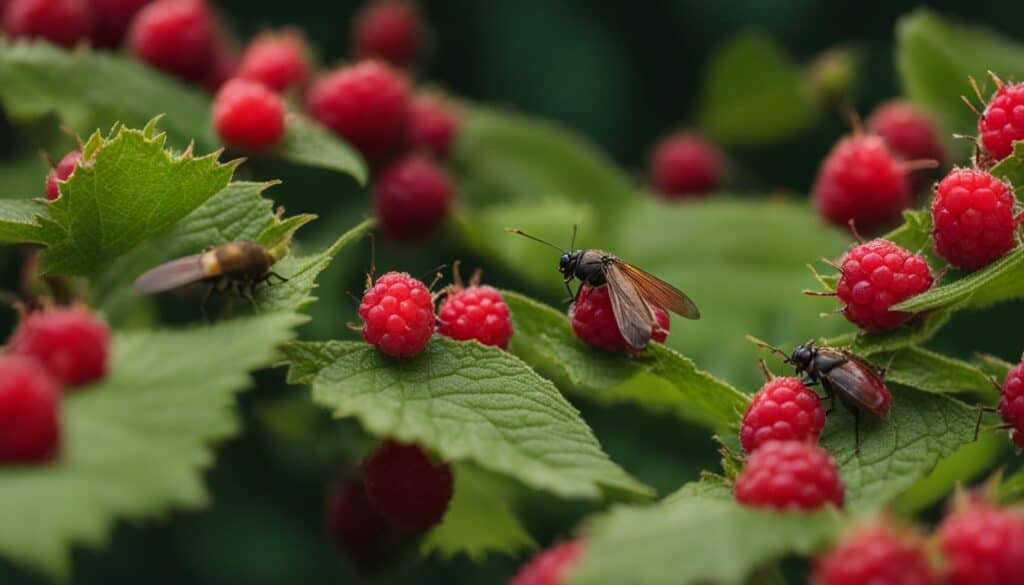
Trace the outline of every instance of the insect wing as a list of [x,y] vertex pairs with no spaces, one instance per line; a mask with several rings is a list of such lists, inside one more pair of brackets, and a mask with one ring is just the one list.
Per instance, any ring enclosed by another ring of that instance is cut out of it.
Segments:
[[613,265],[618,267],[621,273],[639,292],[642,296],[653,304],[689,319],[700,319],[700,311],[692,300],[684,293],[675,287],[644,271],[620,260],[616,260]]
[[879,375],[875,373],[871,365],[853,356],[848,356],[848,360],[843,364],[832,369],[827,374],[827,379],[836,389],[844,394],[864,409],[879,417],[884,416],[888,411],[891,405],[891,395],[886,385]]
[[207,276],[203,272],[200,260],[200,255],[192,255],[167,262],[156,267],[139,276],[132,286],[137,293],[156,293],[169,290],[202,280]]
[[623,263],[614,263],[607,265],[605,273],[612,309],[620,332],[631,347],[638,349],[644,349],[650,341],[654,319],[650,308],[630,281],[624,277],[620,269]]

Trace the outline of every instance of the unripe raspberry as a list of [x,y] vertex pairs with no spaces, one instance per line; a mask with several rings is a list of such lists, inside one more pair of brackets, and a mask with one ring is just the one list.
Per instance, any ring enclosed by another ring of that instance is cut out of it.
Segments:
[[[569,315],[574,332],[586,344],[609,352],[619,352],[631,349],[619,330],[612,308],[607,285],[595,288],[585,284],[575,302],[570,306]],[[652,307],[657,323],[652,330],[651,340],[663,344],[669,334],[670,324],[668,313],[659,307]]]
[[13,37],[41,38],[57,44],[69,47],[88,36],[92,26],[92,15],[85,0],[8,0],[3,9],[3,31]]
[[812,196],[819,214],[829,222],[845,227],[851,219],[859,229],[871,232],[900,220],[901,212],[911,205],[911,192],[907,172],[902,161],[893,154],[881,137],[873,135],[855,135],[840,140],[833,148],[821,165],[813,190]]
[[419,95],[412,100],[410,112],[409,131],[409,143],[414,148],[424,148],[438,158],[444,158],[447,154],[458,130],[459,119],[455,112],[439,101]]
[[419,354],[426,346],[434,330],[435,320],[432,295],[424,284],[405,273],[389,272],[378,279],[365,293],[357,312],[363,321],[363,338],[386,354],[395,357],[411,357]]
[[383,233],[394,240],[407,241],[419,239],[427,235],[441,225],[447,217],[451,201],[454,195],[454,188],[447,174],[433,162],[424,156],[413,154],[392,163],[381,172],[373,183],[373,205]]
[[105,377],[110,339],[110,333],[107,324],[81,307],[48,309],[26,315],[8,342],[7,354],[35,358],[59,381],[66,386],[72,387],[97,381]]
[[811,585],[939,585],[940,580],[930,563],[922,539],[912,531],[899,530],[884,523],[856,529],[847,535],[827,554],[816,559]]
[[651,177],[655,190],[667,199],[672,199],[704,195],[714,191],[720,186],[724,170],[724,157],[716,147],[699,136],[692,134],[674,134],[664,139],[656,145],[651,155]]
[[1019,449],[1024,449],[1024,360],[1009,371],[1002,386],[999,411],[1005,423],[1011,426],[1010,433],[1011,439]]
[[379,62],[367,61],[336,70],[315,81],[308,92],[306,103],[308,111],[319,121],[342,136],[371,160],[378,161],[400,149],[405,143],[409,118],[410,100],[407,80],[402,74]]
[[258,152],[266,150],[277,144],[285,133],[284,108],[281,97],[261,83],[240,79],[233,79],[224,85],[216,95],[212,112],[214,125],[220,138],[226,143],[236,148],[251,152]]
[[95,45],[103,47],[117,47],[124,38],[131,23],[136,15],[150,0],[89,0],[92,10],[94,25],[90,37]]
[[996,162],[1010,155],[1015,141],[1024,139],[1024,83],[1005,85],[1000,82],[997,90],[988,103],[978,123],[979,137],[982,149]]
[[441,303],[438,313],[438,332],[453,339],[460,340],[474,339],[485,345],[507,349],[509,340],[512,334],[512,325],[508,308],[501,293],[492,287],[484,285],[473,285],[467,288],[457,287],[451,291]]
[[528,564],[524,565],[508,584],[511,585],[567,585],[569,572],[577,562],[583,550],[583,540],[576,539],[555,545],[535,555]]
[[350,559],[360,571],[371,572],[384,566],[395,554],[398,543],[398,535],[389,522],[374,507],[368,498],[363,480],[355,477],[348,477],[329,487],[325,513],[325,527],[328,535],[333,541],[336,547]]
[[59,414],[60,386],[36,360],[19,356],[0,356],[0,462],[29,461],[41,461],[53,458],[57,453],[60,439]]
[[262,83],[273,90],[280,92],[290,88],[301,88],[306,84],[309,75],[308,52],[301,36],[295,32],[288,32],[281,34],[260,36],[250,44],[243,55],[237,73],[238,77]]
[[[880,136],[894,153],[906,161],[934,160],[940,165],[946,160],[945,148],[939,137],[936,121],[924,111],[907,101],[894,99],[879,105],[868,119],[867,124],[870,131]],[[920,169],[910,173],[911,189],[917,193],[927,187],[935,172],[929,169]]]
[[46,184],[46,196],[48,200],[54,200],[60,196],[58,181],[64,181],[69,178],[82,158],[82,153],[77,150],[67,153],[47,175]]
[[866,331],[882,331],[897,327],[912,317],[911,313],[891,311],[891,306],[927,290],[933,285],[933,278],[925,258],[886,240],[878,239],[853,247],[841,261],[841,274],[836,290],[838,297],[845,305],[844,314],[848,320]]
[[440,522],[446,511],[453,493],[453,477],[451,467],[444,461],[433,462],[419,446],[387,441],[382,444],[362,464],[367,494],[370,500],[381,514],[400,528],[409,532],[424,532]]
[[803,441],[771,441],[761,446],[747,458],[745,466],[735,481],[734,488],[737,501],[747,506],[786,509],[813,510],[828,504],[842,506],[844,499],[844,488],[835,462],[829,454],[816,445]]
[[798,379],[791,377],[778,377],[766,382],[754,397],[743,417],[740,429],[740,440],[745,452],[751,453],[767,442],[773,440],[793,440],[817,442],[825,423],[825,411],[818,396]]
[[937,530],[939,545],[946,562],[946,584],[951,585],[1024,585],[1024,525],[1024,519],[1012,510],[998,508],[986,503],[973,502],[964,503],[946,517]]
[[358,59],[378,58],[400,67],[411,64],[419,55],[423,34],[420,16],[412,2],[405,0],[372,0],[356,16],[353,22],[354,51]]
[[1011,187],[986,171],[962,168],[951,171],[937,186],[931,208],[936,252],[955,267],[970,270],[976,270],[989,264],[1001,257],[1014,246],[1017,223],[1013,208],[1015,201]]
[[200,82],[206,80],[215,56],[217,31],[213,17],[204,0],[157,0],[140,11],[132,23],[129,32],[129,43],[135,55],[152,66],[163,70],[189,81]]

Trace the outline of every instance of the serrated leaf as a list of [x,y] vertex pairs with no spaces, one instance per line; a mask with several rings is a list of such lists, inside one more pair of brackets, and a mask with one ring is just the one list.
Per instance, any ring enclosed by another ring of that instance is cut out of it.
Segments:
[[214,459],[208,443],[237,432],[233,394],[247,386],[248,372],[272,362],[276,346],[290,338],[299,318],[288,313],[239,319],[201,328],[120,334],[114,336],[109,377],[101,383],[75,390],[63,400],[61,457],[50,464],[29,467],[9,466],[0,467],[0,524],[18,529],[0,531],[0,553],[16,563],[54,578],[66,578],[70,570],[71,549],[75,545],[102,547],[117,520],[155,519],[173,509],[194,509],[208,502],[201,473]]
[[1002,301],[1024,296],[1024,247],[1018,247],[993,263],[984,268],[945,285],[935,286],[927,291],[893,306],[893,310],[913,312],[919,312],[946,307],[954,309],[981,308]]
[[287,117],[285,137],[275,150],[276,154],[285,159],[303,165],[337,171],[350,175],[361,185],[365,185],[368,177],[366,165],[359,153],[342,139],[301,115],[290,112]]
[[1014,192],[1018,201],[1024,201],[1024,141],[1018,141],[1013,144],[1013,149],[1012,154],[1001,161],[990,170],[992,174],[1009,182],[1014,189]]
[[995,356],[984,354],[980,354],[976,358],[979,368],[997,381],[1003,381],[1015,364],[1010,363]]
[[949,322],[951,315],[950,310],[936,310],[923,315],[892,331],[876,333],[871,333],[860,331],[839,336],[824,340],[821,345],[833,347],[847,347],[854,353],[866,357],[872,356],[876,354],[896,351],[914,345],[925,343],[937,334],[939,330]]
[[490,471],[513,477],[528,485],[565,497],[596,498],[608,490],[644,495],[650,491],[607,458],[586,423],[550,382],[540,377],[523,362],[504,351],[472,342],[459,342],[435,336],[421,355],[405,361],[388,358],[368,344],[355,342],[293,343],[284,350],[291,367],[289,382],[310,384],[315,401],[340,416],[355,416],[371,434],[424,444],[451,462],[468,461]]
[[983,371],[966,362],[952,358],[915,346],[910,346],[891,353],[885,353],[873,356],[872,360],[877,364],[892,363],[886,373],[886,382],[912,387],[926,392],[960,394],[972,394],[984,400],[990,400],[999,395],[989,378]]
[[38,220],[38,214],[46,212],[46,206],[42,201],[34,199],[9,199],[0,201],[0,242],[15,243],[38,243],[42,241],[41,227]]
[[994,468],[1007,450],[1009,444],[1005,435],[1000,433],[987,433],[979,436],[978,440],[964,444],[955,452],[940,460],[932,472],[914,484],[894,501],[890,509],[899,514],[909,516],[936,505],[959,485],[968,485]]

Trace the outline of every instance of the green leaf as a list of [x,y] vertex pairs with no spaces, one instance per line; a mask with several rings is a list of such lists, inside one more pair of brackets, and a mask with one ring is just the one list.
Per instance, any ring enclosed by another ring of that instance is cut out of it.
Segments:
[[894,306],[894,310],[914,312],[920,312],[945,307],[954,309],[981,308],[999,302],[1024,296],[1024,247],[1018,247],[987,267],[944,285],[936,286],[921,294],[910,298]]
[[871,358],[876,364],[885,365],[890,358],[892,363],[886,374],[886,382],[907,386],[928,392],[939,393],[967,393],[975,395],[984,400],[991,400],[998,397],[998,393],[993,386],[989,377],[978,368],[966,362],[948,357],[916,346],[910,346],[891,354],[880,354]]
[[46,211],[46,205],[42,200],[30,199],[9,199],[0,201],[0,242],[15,243],[21,243],[25,242],[38,243],[42,241],[41,227],[38,220],[38,216]]
[[940,329],[950,320],[951,314],[950,310],[936,310],[923,315],[892,331],[877,333],[870,333],[859,331],[834,337],[823,341],[821,345],[833,347],[847,347],[854,353],[866,357],[881,353],[893,352],[913,345],[925,343],[937,334]]
[[337,171],[351,175],[361,185],[365,185],[368,177],[366,165],[359,153],[344,141],[321,126],[298,114],[290,113],[287,117],[286,128],[287,132],[281,144],[274,151],[284,159],[303,165]]
[[725,42],[710,59],[701,92],[698,120],[703,131],[719,143],[734,145],[749,145],[785,139],[807,128],[816,119],[816,111],[800,70],[777,42],[764,33],[748,31],[740,34]]
[[114,336],[109,378],[96,385],[77,389],[63,399],[61,457],[51,464],[26,467],[4,466],[0,471],[0,524],[19,529],[0,531],[0,553],[15,563],[55,578],[68,578],[72,545],[102,547],[118,518],[135,521],[162,517],[171,509],[195,509],[208,503],[201,472],[214,460],[209,443],[233,435],[238,427],[233,411],[233,394],[247,386],[249,371],[271,364],[276,346],[289,339],[299,319],[295,315],[279,314],[233,320],[212,326],[175,331],[139,332]]
[[939,461],[931,473],[914,484],[893,502],[891,508],[894,512],[906,516],[911,516],[937,504],[959,485],[968,485],[994,468],[1008,449],[1007,437],[1001,433],[986,433],[979,436],[978,440],[964,444],[955,452]]
[[986,354],[981,354],[977,356],[976,360],[980,369],[993,378],[998,381],[1003,381],[1015,365],[1011,363],[994,356]]
[[421,444],[436,451],[449,462],[470,461],[487,470],[513,477],[528,485],[565,497],[598,498],[604,489],[646,495],[650,489],[636,481],[608,458],[577,411],[559,394],[556,388],[518,359],[504,351],[472,342],[459,342],[436,336],[420,356],[407,360],[397,360],[386,357],[369,344],[358,342],[292,343],[284,351],[290,364],[289,383],[311,384],[314,400],[339,416],[355,416],[370,433]]
[[992,174],[1007,181],[1013,186],[1016,197],[1019,201],[1024,201],[1024,141],[1014,142],[1012,154],[1001,161],[990,170]]
[[45,180],[50,169],[42,155],[37,151],[17,152],[8,157],[0,157],[0,199],[25,199],[33,197],[41,197],[45,191]]

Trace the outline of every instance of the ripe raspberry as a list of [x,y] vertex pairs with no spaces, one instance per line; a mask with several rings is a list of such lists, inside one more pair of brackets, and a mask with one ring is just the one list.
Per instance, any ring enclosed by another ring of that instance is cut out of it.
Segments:
[[287,32],[282,34],[260,36],[249,44],[242,57],[237,76],[248,80],[262,83],[271,89],[280,92],[292,87],[303,87],[309,77],[309,67],[306,46],[301,36],[295,32]]
[[[630,349],[619,330],[612,308],[608,290],[606,286],[594,288],[584,284],[582,291],[569,309],[569,315],[574,332],[586,344],[606,351],[617,352]],[[663,344],[669,334],[670,324],[668,314],[659,307],[652,307],[658,325],[653,328],[651,339]]]
[[94,23],[93,29],[90,37],[95,45],[103,47],[117,47],[123,39],[135,15],[152,0],[88,0],[91,6]]
[[[946,159],[945,147],[940,140],[936,122],[928,114],[907,101],[895,99],[880,104],[868,119],[867,125],[870,130],[881,137],[892,151],[906,161],[933,160],[941,165]],[[910,173],[910,179],[913,192],[919,192],[928,185],[934,173],[929,169],[920,169]]]
[[375,161],[384,158],[402,147],[405,141],[410,109],[408,83],[402,74],[379,62],[369,61],[338,69],[315,81],[309,91],[306,102],[308,111],[319,121],[345,138],[367,157]]
[[933,277],[924,258],[886,240],[878,239],[853,247],[841,262],[841,274],[836,291],[839,299],[846,304],[844,314],[849,321],[867,331],[881,331],[891,329],[905,322],[911,317],[910,313],[890,311],[888,307],[928,290],[933,285]]
[[829,454],[815,444],[802,441],[771,441],[764,444],[748,457],[743,470],[735,480],[734,488],[737,501],[747,506],[811,510],[829,503],[842,507],[844,499],[844,488],[835,462]]
[[48,174],[46,180],[46,196],[48,200],[54,200],[60,196],[58,181],[64,181],[69,178],[82,158],[82,152],[75,150],[66,154]]
[[904,532],[883,524],[858,529],[847,535],[828,554],[816,559],[811,585],[858,585],[865,584],[890,585],[939,585],[939,579],[931,567],[924,544],[919,536],[909,531]]
[[99,380],[105,376],[110,338],[109,328],[102,320],[80,307],[68,308],[57,308],[31,313],[25,316],[17,329],[8,341],[7,354],[36,358],[59,382],[72,387]]
[[1010,510],[997,508],[985,503],[974,502],[962,505],[946,517],[937,529],[939,546],[947,562],[947,585],[1024,585],[1024,572],[1020,571],[1024,563],[1024,518]]
[[362,463],[367,495],[378,511],[401,529],[410,532],[423,532],[440,522],[446,511],[453,492],[453,477],[451,468],[445,461],[433,462],[419,446],[386,441]]
[[903,210],[911,205],[911,191],[906,169],[881,138],[874,135],[856,135],[840,140],[821,164],[812,195],[819,214],[829,222],[845,227],[851,219],[859,229],[871,232],[899,220]]
[[216,53],[217,34],[215,22],[204,0],[157,0],[140,11],[132,23],[129,32],[130,46],[137,57],[151,65],[189,81],[202,82],[208,75]]
[[60,386],[38,362],[29,358],[17,356],[0,356],[0,462],[48,460],[55,456],[58,450],[60,436],[59,421],[59,406]]
[[364,483],[360,478],[348,477],[329,487],[325,515],[325,523],[327,533],[339,550],[349,558],[358,569],[365,571],[372,571],[380,568],[389,561],[396,551],[398,542],[398,535],[386,519],[374,508],[367,495]]
[[664,139],[656,145],[651,155],[651,174],[654,187],[663,197],[670,199],[707,194],[717,189],[720,185],[724,170],[724,157],[716,147],[697,135],[691,134],[674,134]]
[[390,238],[400,241],[415,240],[427,235],[443,223],[447,216],[454,189],[450,179],[444,171],[424,156],[413,154],[399,160],[384,168],[373,183],[373,198],[374,208],[383,232]]
[[999,405],[999,411],[1005,423],[1011,426],[1010,433],[1011,439],[1018,448],[1024,449],[1024,360],[1009,371],[1003,383]]
[[750,454],[766,442],[773,440],[793,440],[817,442],[825,422],[825,411],[818,396],[798,379],[791,377],[780,377],[767,381],[755,396],[743,417],[740,430],[740,440],[745,451]]
[[1013,209],[1015,201],[1011,187],[987,172],[973,169],[954,169],[938,184],[931,208],[936,252],[955,267],[971,270],[975,270],[988,265],[1002,256],[1013,247],[1017,221]]
[[9,36],[16,37],[41,38],[57,44],[69,47],[88,36],[92,26],[92,15],[85,0],[8,0],[3,9],[3,29]]
[[578,539],[555,545],[535,555],[528,564],[524,565],[508,584],[510,585],[564,585],[567,581],[568,571],[575,565],[583,550],[583,542]]
[[446,156],[458,130],[459,120],[454,111],[438,101],[427,97],[420,96],[412,99],[409,124],[409,143],[414,148],[425,148],[435,156],[441,158]]
[[422,40],[421,20],[418,12],[413,4],[406,0],[374,0],[365,6],[356,16],[353,22],[354,51],[358,59],[378,58],[400,67],[408,65],[418,57]]
[[396,357],[411,357],[420,353],[426,346],[434,330],[435,322],[433,300],[429,291],[424,284],[405,273],[389,272],[378,279],[365,293],[357,312],[364,322],[363,331],[364,339],[388,355]]
[[474,339],[485,345],[506,349],[512,333],[512,326],[508,308],[501,293],[490,286],[473,285],[467,288],[455,287],[441,303],[438,313],[438,332],[455,340],[467,340]]
[[214,53],[208,70],[200,84],[209,92],[215,93],[236,76],[240,58],[234,48],[228,46],[221,40],[216,40],[215,44]]
[[999,87],[987,105],[978,123],[981,146],[992,159],[999,161],[1010,155],[1015,141],[1024,139],[1024,83],[1009,86],[999,83]]
[[280,96],[262,84],[242,79],[233,79],[224,85],[216,95],[212,112],[215,127],[221,139],[226,143],[236,148],[252,152],[264,151],[274,146],[285,134],[284,107]]

